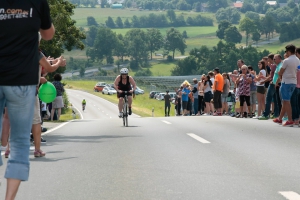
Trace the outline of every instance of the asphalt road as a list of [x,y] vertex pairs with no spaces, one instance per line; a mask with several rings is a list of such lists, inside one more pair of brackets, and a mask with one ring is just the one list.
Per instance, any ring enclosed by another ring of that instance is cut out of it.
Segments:
[[[123,127],[120,119],[116,117],[117,112],[112,103],[99,108],[104,110],[106,114],[100,113],[99,118],[95,118],[91,110],[98,110],[96,106],[87,106],[87,112],[83,114],[84,119],[71,122],[45,136],[47,143],[42,149],[48,154],[43,158],[35,158],[30,156],[31,164],[30,181],[22,183],[16,199],[23,200],[37,199],[42,200],[96,200],[100,199],[125,200],[141,200],[145,199],[162,200],[175,200],[180,199],[199,200],[296,200],[300,199],[300,127],[282,127],[270,121],[262,121],[251,119],[238,119],[225,116],[220,117],[204,116],[157,118],[141,118],[137,116],[129,116],[129,127]],[[81,99],[82,92],[68,91],[74,104]],[[0,200],[5,192],[5,180],[0,188]],[[0,174],[4,174],[5,166],[0,168]],[[85,94],[88,102],[93,100]],[[99,107],[103,103],[99,98]]]

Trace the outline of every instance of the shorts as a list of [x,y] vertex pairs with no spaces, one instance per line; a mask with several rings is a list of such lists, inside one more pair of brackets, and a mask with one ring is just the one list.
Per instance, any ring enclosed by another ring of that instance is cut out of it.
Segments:
[[211,91],[204,93],[204,102],[210,102],[212,98],[212,96],[213,96]]
[[261,94],[265,94],[265,86],[257,86],[257,93]]
[[53,102],[52,103],[52,108],[56,109],[59,108],[63,108],[64,107],[63,100],[62,96],[57,96]]
[[222,94],[221,97],[221,101],[222,103],[226,103],[227,102],[228,94]]
[[244,102],[246,102],[247,106],[250,106],[250,96],[242,95],[240,95],[240,106],[243,106]]
[[36,98],[34,106],[34,112],[32,124],[40,124],[42,123],[40,113],[40,105],[39,100],[37,95]]
[[185,110],[187,109],[188,101],[182,101],[182,109],[186,109]]
[[257,94],[256,93],[258,92],[254,91],[250,91],[250,104],[252,105],[257,103]]
[[296,86],[296,84],[288,84],[282,83],[280,87],[280,93],[283,101],[290,101],[291,97]]
[[[123,99],[125,97],[125,93],[119,93],[118,91],[117,96],[118,98],[122,97]],[[129,93],[128,91],[127,96],[132,96],[132,93]]]

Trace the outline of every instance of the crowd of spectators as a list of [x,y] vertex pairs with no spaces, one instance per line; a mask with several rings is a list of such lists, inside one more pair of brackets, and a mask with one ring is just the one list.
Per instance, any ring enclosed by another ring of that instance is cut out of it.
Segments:
[[[187,80],[181,84],[180,88],[176,90],[176,94],[175,103],[177,116],[204,115],[209,115],[218,116],[227,115],[238,118],[251,118],[261,120],[267,120],[272,117],[273,122],[288,126],[299,125],[300,103],[300,48],[297,48],[293,45],[287,45],[285,48],[285,53],[283,57],[279,54],[270,54],[259,60],[257,68],[245,64],[242,59],[237,61],[237,69],[232,72],[223,72],[221,75],[219,67],[214,70],[202,75],[198,81],[195,77],[190,84]],[[228,106],[228,102],[232,103],[232,106]]]

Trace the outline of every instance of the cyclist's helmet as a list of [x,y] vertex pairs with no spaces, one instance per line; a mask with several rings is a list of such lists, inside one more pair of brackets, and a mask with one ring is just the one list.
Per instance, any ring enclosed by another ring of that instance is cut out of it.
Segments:
[[126,68],[122,68],[120,71],[121,74],[128,74],[128,69]]

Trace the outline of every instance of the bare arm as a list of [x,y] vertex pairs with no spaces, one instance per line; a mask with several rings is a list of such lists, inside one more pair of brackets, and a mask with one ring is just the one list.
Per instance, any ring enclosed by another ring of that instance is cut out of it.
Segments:
[[133,87],[133,90],[136,90],[136,84],[133,78],[130,76],[129,79],[129,81]]
[[55,72],[53,71],[57,70],[57,68],[61,66],[66,66],[62,64],[65,64],[64,60],[63,62],[63,57],[61,57],[63,56],[59,57],[57,62],[55,64],[51,65],[50,64],[46,59],[46,57],[41,58],[39,62],[40,65],[44,67],[44,69],[48,72]]
[[50,28],[46,30],[40,29],[40,33],[42,37],[42,39],[47,40],[51,40],[53,37],[55,33],[55,29],[53,25],[53,23]]
[[116,91],[119,91],[118,86],[118,84],[120,80],[120,75],[118,75],[115,80],[114,83],[114,87]]
[[284,68],[281,68],[279,72],[278,73],[279,76],[282,76],[285,70]]

